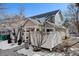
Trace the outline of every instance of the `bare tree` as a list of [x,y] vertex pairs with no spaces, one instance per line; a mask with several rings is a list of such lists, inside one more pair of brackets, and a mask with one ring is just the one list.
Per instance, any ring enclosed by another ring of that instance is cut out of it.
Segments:
[[21,20],[25,15],[25,8],[23,4],[20,4],[18,9],[19,13],[18,11],[20,18]]
[[75,3],[75,6],[77,10],[76,11],[76,15],[75,24],[78,31],[78,37],[79,35],[79,16],[78,18],[79,14],[79,3]]
[[[75,4],[70,4],[68,8],[67,14],[66,15],[68,16],[67,21],[68,22],[64,25],[71,26],[69,27],[73,26],[73,30],[75,26],[77,28],[74,30],[78,31],[76,32],[79,37],[79,16],[78,18],[79,14],[79,3],[73,3]],[[67,56],[70,55],[70,50],[69,52],[70,48],[71,47],[79,43],[79,41],[69,46],[64,47],[66,48],[64,52],[66,56],[67,54]],[[71,30],[72,30],[72,29],[71,28]]]
[[67,14],[66,12],[67,17],[66,17],[69,22],[66,24],[70,24],[67,26],[71,26],[69,28],[72,26],[74,26],[72,27],[77,29],[75,30],[78,36],[79,36],[79,16],[78,18],[79,14],[79,5],[78,7],[79,4],[77,3],[73,3],[75,4],[70,4],[68,7]]
[[[19,37],[18,44],[19,45],[23,44],[22,43],[22,26],[20,26],[18,30]],[[20,33],[20,34],[19,35],[19,33]]]

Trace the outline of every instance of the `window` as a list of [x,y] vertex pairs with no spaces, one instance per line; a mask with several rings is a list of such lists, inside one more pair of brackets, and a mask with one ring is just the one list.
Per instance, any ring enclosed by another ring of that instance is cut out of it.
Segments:
[[31,31],[34,31],[34,28],[31,28]]
[[39,29],[36,30],[39,31]]
[[54,31],[53,30],[53,29],[47,29],[46,32]]

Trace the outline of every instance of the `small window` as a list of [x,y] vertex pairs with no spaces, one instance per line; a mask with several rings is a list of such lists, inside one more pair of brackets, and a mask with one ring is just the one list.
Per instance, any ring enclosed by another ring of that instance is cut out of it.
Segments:
[[36,30],[39,31],[39,29]]
[[29,32],[29,30],[26,31]]
[[47,32],[54,31],[51,29],[47,29]]
[[28,39],[28,37],[25,38]]
[[34,28],[32,28],[31,31],[34,31]]

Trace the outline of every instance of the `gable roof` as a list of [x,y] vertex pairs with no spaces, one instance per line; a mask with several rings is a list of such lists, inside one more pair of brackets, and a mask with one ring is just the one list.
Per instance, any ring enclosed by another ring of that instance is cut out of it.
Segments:
[[59,10],[54,10],[56,11],[52,11],[45,13],[41,14],[29,17],[29,18],[38,20],[39,21],[43,24],[44,22],[48,21],[49,18],[50,20],[53,16],[53,20],[50,21],[53,21],[54,19],[55,14],[56,15]]
[[41,22],[35,19],[30,19],[32,18],[28,19],[31,21],[35,24],[39,25],[40,23]]
[[54,10],[56,11],[53,11],[41,14],[29,17],[32,18],[38,18],[47,17],[53,15],[54,17],[59,10]]
[[35,24],[38,25],[42,24],[40,23],[41,22],[35,19],[28,18],[25,22],[23,26],[25,26],[25,24],[29,21],[30,21]]

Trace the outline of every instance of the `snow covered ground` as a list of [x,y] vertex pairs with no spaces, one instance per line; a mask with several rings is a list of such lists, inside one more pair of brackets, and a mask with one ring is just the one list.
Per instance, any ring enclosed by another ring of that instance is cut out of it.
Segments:
[[34,52],[30,49],[27,49],[23,48],[23,49],[17,51],[18,54],[22,54],[30,56],[36,55],[43,56],[47,54],[44,52]]
[[18,50],[17,53],[20,54],[31,56],[64,56],[64,53],[51,52],[47,51],[48,50],[43,50],[38,52],[34,52],[32,47],[28,48],[30,49],[25,49],[25,48]]
[[0,44],[0,49],[3,50],[11,49],[18,46],[18,45],[19,44],[15,43],[8,44],[8,41],[6,39],[5,41],[1,41]]

